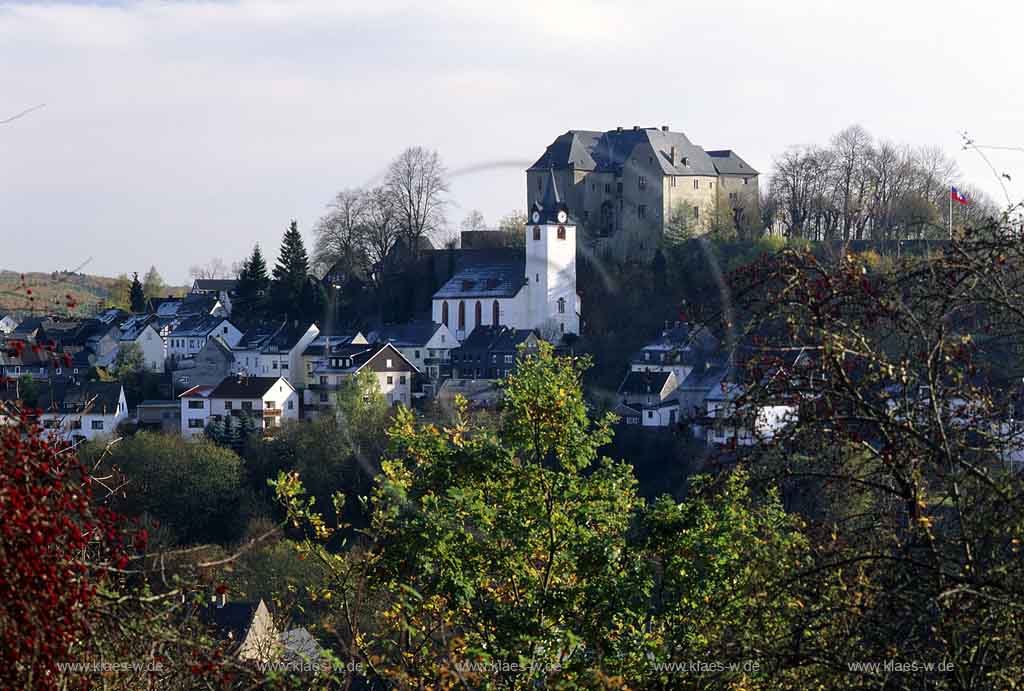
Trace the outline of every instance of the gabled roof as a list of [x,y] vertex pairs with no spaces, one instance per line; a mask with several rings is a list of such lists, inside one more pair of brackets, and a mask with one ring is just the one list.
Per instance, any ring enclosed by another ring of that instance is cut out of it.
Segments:
[[434,299],[467,298],[514,298],[526,283],[526,263],[520,250],[513,259],[502,262],[467,266],[458,270],[434,295]]
[[733,151],[728,149],[724,150],[707,151],[717,171],[721,174],[744,176],[755,176],[759,173],[748,164]]
[[214,389],[215,387],[211,385],[197,385],[186,390],[178,396],[179,399],[190,398],[208,398]]
[[177,338],[188,337],[206,337],[222,323],[229,320],[223,317],[208,315],[198,315],[187,317],[175,326],[171,332],[172,336]]
[[220,606],[211,606],[203,609],[201,617],[205,622],[214,626],[222,637],[227,638],[239,643],[245,640],[253,623],[260,602],[236,602],[234,603],[226,603]]
[[117,413],[123,386],[118,382],[90,382],[82,385],[75,385],[64,383],[55,383],[50,386],[41,387],[38,406],[44,413],[110,415]]
[[370,340],[374,342],[390,342],[399,347],[415,347],[425,345],[443,325],[429,321],[422,320],[420,321],[411,321],[404,324],[388,325],[370,333]]
[[220,382],[209,395],[210,398],[247,398],[256,399],[261,398],[280,381],[286,383],[290,388],[294,389],[288,381],[280,377],[253,377],[229,376]]
[[120,340],[125,341],[135,341],[147,327],[151,325],[155,328],[156,316],[149,314],[145,315],[132,315],[123,320],[119,325],[120,333]]
[[340,346],[358,344],[363,346],[367,345],[367,339],[359,332],[345,334],[341,333],[337,333],[325,334],[322,330],[307,346],[301,355],[310,357],[323,356],[330,349]]
[[541,200],[537,201],[532,205],[530,221],[534,223],[553,224],[559,224],[558,213],[564,211],[568,218],[564,223],[576,225],[576,221],[568,217],[570,213],[568,205],[561,199],[554,174],[554,168],[549,168],[544,194]]
[[528,329],[515,329],[505,326],[482,325],[474,328],[470,335],[460,344],[460,350],[487,351],[515,351],[519,345],[532,337],[536,337],[535,331]]
[[193,290],[210,291],[217,292],[221,291],[228,292],[235,290],[238,283],[238,279],[195,279],[193,286]]
[[[529,170],[534,171],[552,168],[563,169],[572,167],[578,170],[605,172],[620,172],[636,147],[649,145],[654,150],[656,163],[665,175],[718,175],[712,160],[702,148],[691,143],[684,134],[650,127],[646,128],[621,128],[604,132],[580,130],[571,130],[556,138]],[[673,146],[675,150],[674,163],[672,157]]]
[[630,371],[619,386],[618,393],[624,395],[643,395],[660,394],[672,373],[659,371]]

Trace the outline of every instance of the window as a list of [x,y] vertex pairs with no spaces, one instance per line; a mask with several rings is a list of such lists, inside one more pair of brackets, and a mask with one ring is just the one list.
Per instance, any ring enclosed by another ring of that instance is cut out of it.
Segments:
[[288,362],[281,362],[280,365],[280,370],[284,370],[288,369],[289,365]]
[[647,217],[647,207],[644,203],[638,206],[638,214],[639,218],[643,219]]
[[242,410],[247,411],[252,411],[253,407],[253,405],[252,401],[243,401],[242,400],[241,405]]
[[604,190],[606,194],[611,194],[612,189],[611,188],[611,183],[605,183]]
[[393,383],[393,376],[387,376],[386,378],[386,382],[388,385],[392,385]]
[[399,384],[404,385],[407,383],[405,375],[401,375],[399,379]]
[[559,226],[557,230],[557,240],[566,240],[566,230],[564,226]]
[[617,182],[616,184],[616,188],[617,194],[621,196],[621,195],[623,191],[623,183],[621,182]]
[[714,182],[709,182],[709,188],[713,190],[714,186]]
[[421,351],[419,350],[415,350],[414,352],[414,356],[416,359],[420,359],[421,355]]
[[449,315],[448,304],[446,301],[442,303],[442,322],[447,328],[449,321]]
[[392,359],[388,358],[387,360],[386,358],[386,366],[389,370],[393,367],[393,363]]
[[76,418],[71,421],[70,425],[70,429],[75,430],[80,430],[82,427],[82,422],[80,418]]
[[287,406],[289,411],[294,409],[294,400],[289,400]]
[[671,176],[670,181],[670,186],[674,188],[675,187],[677,186],[677,176]]
[[428,349],[428,357],[433,358],[436,356],[436,350],[434,349]]
[[322,387],[323,386],[328,384],[328,377],[323,375],[322,374],[319,378],[319,383]]
[[735,192],[730,192],[729,195],[729,200],[734,202],[737,198],[737,193]]
[[272,369],[277,370],[278,368],[278,363],[277,361],[273,361],[272,364]]
[[504,362],[507,364],[512,364],[514,360],[514,356],[511,354],[506,354],[504,357]]
[[58,367],[55,369],[55,373],[59,376],[62,372],[62,368]]
[[500,320],[500,308],[498,300],[494,300],[492,304],[492,325],[498,325]]
[[465,329],[465,305],[463,301],[460,301],[458,307],[458,328],[460,331]]
[[328,396],[326,393],[322,392],[319,395],[319,399],[321,403],[326,403],[328,400]]
[[749,180],[748,178],[743,178],[743,184],[746,185],[748,184]]
[[273,410],[277,407],[276,406],[275,402],[271,400],[268,400],[264,401],[264,408],[267,410]]
[[693,210],[693,218],[695,219],[699,219],[699,207],[694,205]]
[[474,315],[474,326],[480,326],[482,322],[482,305],[480,301],[475,302]]
[[225,400],[227,401],[224,401],[224,408],[227,412],[232,410],[233,402],[229,400]]
[[202,429],[204,426],[204,421],[200,418],[190,418],[188,421],[188,429]]
[[564,314],[565,310],[566,302],[564,298],[559,298],[557,302],[557,309],[559,314]]
[[538,226],[534,226],[533,231],[533,240],[535,241],[539,241],[540,239],[540,227]]
[[222,327],[222,332],[223,334],[227,334],[228,332],[228,328],[229,327],[226,326]]
[[59,426],[59,421],[55,419],[47,419],[43,421],[43,425],[44,429],[57,429]]
[[536,273],[535,276],[535,283],[539,283],[539,273]]
[[653,411],[647,411],[647,415],[648,419],[652,419],[653,417]]
[[588,222],[589,220],[589,211],[585,210],[583,213],[583,218],[584,222]]
[[188,400],[188,409],[204,409],[204,401],[200,400]]
[[647,180],[645,176],[638,176],[638,187],[641,191],[646,189]]
[[694,190],[699,189],[699,179],[694,179],[693,184],[693,188],[696,189]]

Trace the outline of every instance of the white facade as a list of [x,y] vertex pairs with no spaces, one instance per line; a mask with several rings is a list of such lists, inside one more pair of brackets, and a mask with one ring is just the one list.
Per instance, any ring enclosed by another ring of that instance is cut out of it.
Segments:
[[736,426],[732,418],[736,412],[735,401],[742,393],[741,387],[731,383],[721,395],[710,396],[706,399],[707,415],[711,423],[706,432],[706,443],[721,445],[731,443],[734,437],[738,446],[751,446],[760,442],[769,440],[783,427],[796,419],[796,407],[781,405],[769,406],[765,405],[759,406],[753,414],[753,428],[746,426]]
[[49,412],[42,414],[39,419],[45,433],[57,436],[66,441],[73,441],[79,438],[90,440],[106,439],[114,434],[119,424],[127,418],[128,412],[125,395],[122,387],[120,392],[117,410],[104,414],[94,411],[84,414]]
[[294,387],[284,377],[279,377],[258,397],[247,397],[214,395],[214,387],[197,387],[193,390],[185,392],[181,397],[181,435],[186,438],[192,438],[204,432],[206,426],[212,419],[251,414],[260,420],[259,425],[263,430],[279,426],[285,422],[299,420],[299,397]]
[[152,324],[148,324],[133,340],[125,339],[120,342],[121,346],[127,343],[134,343],[139,349],[142,354],[145,368],[153,372],[163,372],[166,357],[164,342],[159,333]]
[[275,376],[281,376],[286,378],[297,388],[305,386],[302,355],[306,348],[319,334],[319,329],[315,324],[311,324],[304,334],[287,353],[271,352],[273,353],[261,352],[260,348],[233,350],[235,360],[233,373],[244,372],[249,375],[262,377]]
[[204,334],[192,333],[176,335],[173,331],[167,338],[167,355],[177,359],[192,357],[205,347],[208,340],[216,335],[221,337],[229,346],[234,347],[242,339],[242,332],[229,321],[225,319]]
[[14,317],[8,314],[0,316],[0,333],[9,333],[17,327],[18,321],[14,319]]

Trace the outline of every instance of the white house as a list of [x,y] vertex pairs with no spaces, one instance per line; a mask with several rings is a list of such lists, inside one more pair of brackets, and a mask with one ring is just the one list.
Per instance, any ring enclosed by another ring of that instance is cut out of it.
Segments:
[[232,348],[237,345],[242,336],[242,332],[226,318],[214,315],[191,316],[178,323],[170,332],[167,338],[167,350],[168,356],[176,360],[192,357],[205,347],[208,340],[214,336],[219,336]]
[[679,402],[675,394],[678,384],[675,373],[671,371],[629,371],[617,391],[622,410],[618,413],[628,423],[635,422],[636,416],[633,411],[639,414],[639,425],[655,427],[663,427],[676,424],[679,420]]
[[264,325],[255,327],[246,332],[234,348],[234,371],[260,377],[273,376],[284,376],[297,388],[304,388],[305,384],[302,356],[308,345],[314,341],[319,334],[319,328],[314,324],[302,325],[297,322],[285,322],[274,325]]
[[119,349],[129,343],[137,346],[142,355],[147,370],[154,372],[163,372],[165,361],[165,347],[164,342],[156,327],[156,321],[153,315],[135,315],[123,321],[120,325]]
[[349,343],[332,346],[314,368],[311,375],[312,381],[304,392],[306,408],[310,417],[332,410],[336,405],[337,392],[346,381],[365,369],[375,373],[380,391],[388,403],[410,405],[413,377],[419,374],[419,370],[391,343],[362,345]]
[[706,431],[706,440],[709,445],[723,445],[732,443],[733,438],[738,446],[750,446],[770,439],[787,424],[796,421],[796,407],[786,405],[759,405],[747,410],[737,408],[736,401],[742,396],[744,389],[742,385],[734,383],[723,383],[720,387],[711,390],[706,398],[706,416],[708,420],[708,427]]
[[0,333],[7,334],[11,333],[18,325],[20,323],[13,313],[5,313],[7,314],[0,313]]
[[[576,226],[566,205],[560,200],[553,173],[543,200],[534,204],[526,230],[526,245],[524,254],[515,250],[481,255],[484,259],[465,264],[433,295],[432,321],[449,327],[461,342],[477,326],[506,326],[515,329],[538,329],[547,339],[564,332],[578,334],[580,329],[580,301],[576,291]],[[474,251],[465,250],[467,258]]]
[[443,375],[451,366],[450,355],[452,349],[459,347],[459,342],[450,328],[441,323],[425,321],[413,321],[405,324],[384,327],[369,333],[369,341],[377,343],[390,343],[396,347],[408,361],[414,365],[426,378],[425,386],[436,386]]
[[295,388],[284,377],[261,377],[229,376],[214,387],[202,385],[188,390],[179,396],[181,403],[181,434],[188,439],[202,433],[209,422],[227,417],[251,416],[257,419],[256,427],[265,430],[280,426],[286,421],[299,419],[299,399]]
[[129,414],[122,384],[115,382],[92,382],[81,385],[57,384],[43,388],[38,405],[43,412],[39,419],[44,430],[67,441],[90,440],[106,438],[114,434],[118,426]]

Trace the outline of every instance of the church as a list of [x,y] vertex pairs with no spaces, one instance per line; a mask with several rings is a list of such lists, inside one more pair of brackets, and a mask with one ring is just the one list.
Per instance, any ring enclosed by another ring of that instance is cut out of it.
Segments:
[[468,263],[457,269],[432,297],[432,320],[447,326],[461,343],[478,326],[503,326],[515,329],[536,329],[543,337],[557,339],[559,334],[578,334],[580,327],[580,300],[576,290],[576,224],[567,205],[560,198],[554,174],[550,173],[543,199],[531,205],[525,232],[525,249],[502,253],[486,261]]

